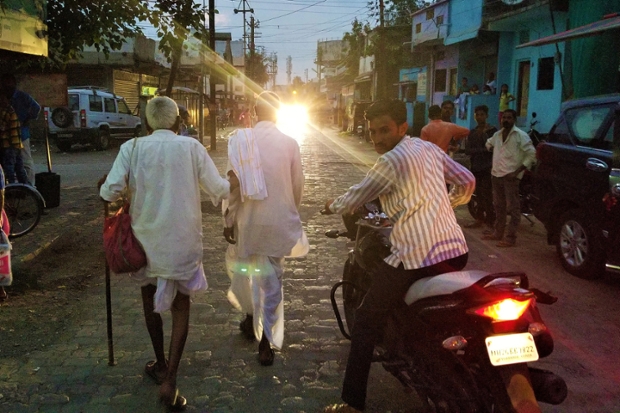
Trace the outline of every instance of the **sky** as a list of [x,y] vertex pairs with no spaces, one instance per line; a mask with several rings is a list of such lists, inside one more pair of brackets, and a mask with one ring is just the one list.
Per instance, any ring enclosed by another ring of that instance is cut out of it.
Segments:
[[[351,23],[355,17],[364,22],[369,19],[368,0],[215,0],[215,7],[219,12],[215,17],[215,28],[217,32],[231,32],[233,40],[241,40],[243,36],[243,13],[234,14],[234,9],[254,9],[254,14],[246,13],[247,29],[248,38],[250,34],[249,24],[251,15],[260,22],[260,27],[255,30],[255,43],[257,47],[264,47],[266,54],[277,53],[278,63],[277,84],[287,84],[286,62],[289,55],[292,60],[292,79],[298,76],[305,82],[306,78],[305,70],[308,69],[308,80],[316,78],[316,66],[313,62],[316,58],[317,40],[341,40],[345,32],[351,30]],[[207,7],[209,0],[204,0]]]

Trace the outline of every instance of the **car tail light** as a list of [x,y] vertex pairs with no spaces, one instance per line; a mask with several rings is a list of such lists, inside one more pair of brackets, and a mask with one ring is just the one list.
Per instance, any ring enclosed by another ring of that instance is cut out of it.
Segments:
[[82,128],[86,128],[87,126],[86,112],[83,108],[80,112],[80,125]]
[[529,306],[532,300],[531,298],[523,301],[516,300],[512,298],[508,298],[497,302],[480,307],[468,310],[468,313],[474,314],[492,319],[494,321],[507,321],[519,319],[525,312]]

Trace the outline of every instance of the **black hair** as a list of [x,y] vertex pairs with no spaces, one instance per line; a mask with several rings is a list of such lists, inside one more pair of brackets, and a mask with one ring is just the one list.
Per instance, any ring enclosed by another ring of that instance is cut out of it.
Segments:
[[365,120],[370,121],[378,117],[386,115],[390,117],[397,125],[401,125],[407,121],[407,111],[405,103],[397,99],[392,99],[390,100],[378,100],[371,104],[365,111]]
[[442,108],[437,105],[431,105],[428,110],[428,114],[429,118],[434,119],[436,119],[441,118],[442,112]]
[[455,107],[454,102],[450,100],[445,100],[447,101],[443,101],[441,105],[441,108],[443,108],[446,104],[450,104],[452,107],[453,108]]
[[483,111],[484,113],[488,115],[488,113],[489,109],[487,105],[480,105],[475,107],[474,112],[475,113],[479,111]]
[[516,120],[517,118],[517,114],[516,110],[512,109],[507,109],[502,112],[504,113],[510,113],[512,114],[514,119]]

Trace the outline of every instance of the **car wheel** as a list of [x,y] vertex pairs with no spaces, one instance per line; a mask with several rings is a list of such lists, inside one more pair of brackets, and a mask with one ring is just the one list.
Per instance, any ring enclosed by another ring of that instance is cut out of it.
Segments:
[[106,150],[109,148],[110,142],[110,135],[109,130],[105,129],[100,129],[99,132],[99,136],[97,137],[96,148],[96,149],[101,151]]
[[52,121],[54,125],[60,128],[67,128],[73,124],[73,114],[68,108],[64,107],[58,107],[53,110],[51,116]]
[[566,271],[580,278],[587,279],[595,279],[601,276],[604,271],[604,253],[598,238],[598,232],[594,223],[586,214],[576,210],[569,210],[564,214],[560,220],[559,232],[556,249],[562,265]]
[[72,144],[69,142],[57,142],[56,145],[58,149],[62,152],[68,152],[71,150]]

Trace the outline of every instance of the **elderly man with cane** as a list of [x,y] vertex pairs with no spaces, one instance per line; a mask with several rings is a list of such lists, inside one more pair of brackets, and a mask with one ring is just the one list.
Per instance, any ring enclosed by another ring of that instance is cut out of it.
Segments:
[[[121,197],[121,192],[128,188],[131,202],[132,230],[144,249],[147,257],[146,267],[131,275],[141,287],[144,314],[156,359],[146,364],[145,373],[161,386],[159,393],[160,401],[171,411],[184,410],[186,403],[185,398],[179,395],[177,387],[177,372],[188,334],[190,303],[190,296],[208,287],[202,262],[203,254],[202,236],[201,189],[208,194],[214,205],[228,197],[230,188],[238,184],[235,177],[230,183],[221,177],[204,147],[194,138],[177,135],[181,121],[177,104],[169,97],[156,97],[148,102],[146,109],[147,128],[153,132],[147,136],[132,140],[123,144],[109,174],[100,188],[100,195],[105,201],[112,202]],[[163,325],[160,313],[171,309],[172,317],[172,329],[168,360],[165,356]]]

